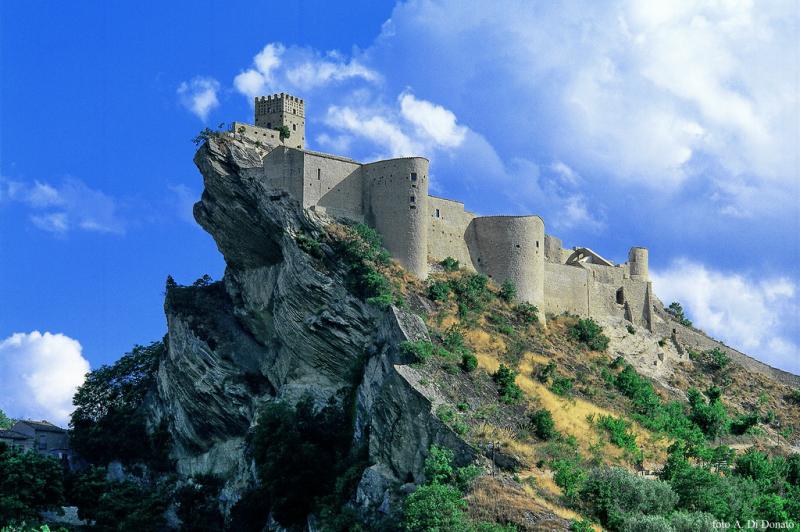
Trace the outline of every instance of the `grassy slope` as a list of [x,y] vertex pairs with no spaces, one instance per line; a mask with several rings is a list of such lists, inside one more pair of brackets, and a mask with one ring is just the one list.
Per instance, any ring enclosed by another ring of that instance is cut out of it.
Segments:
[[[568,328],[577,321],[575,317],[561,316],[549,319],[547,328],[515,322],[512,306],[495,297],[480,311],[460,320],[453,294],[446,302],[434,302],[427,298],[427,284],[415,280],[394,265],[383,269],[410,307],[424,316],[434,339],[439,345],[450,328],[460,331],[468,348],[477,356],[479,367],[473,374],[460,371],[457,358],[435,357],[420,367],[453,407],[440,409],[440,416],[463,433],[464,438],[483,449],[492,442],[500,442],[500,450],[517,462],[516,471],[497,472],[495,476],[484,478],[468,497],[472,516],[523,523],[525,512],[546,516],[548,510],[563,518],[574,519],[580,517],[564,505],[547,462],[575,448],[594,464],[619,465],[634,470],[634,461],[626,452],[610,443],[606,432],[597,427],[591,416],[612,415],[628,419],[644,457],[644,469],[657,470],[663,464],[670,441],[665,435],[654,434],[631,420],[631,402],[607,384],[600,373],[612,363],[610,355],[588,350],[569,339]],[[765,415],[771,409],[776,419],[771,424],[758,423],[762,435],[727,436],[716,442],[740,449],[754,445],[775,452],[786,452],[796,435],[787,431],[800,429],[799,409],[788,400],[789,389],[761,375],[753,375],[736,365],[714,371],[688,360],[677,364],[667,383],[652,382],[662,399],[685,399],[684,393],[691,385],[702,390],[713,384],[727,384],[723,401],[731,415],[755,411]],[[498,400],[497,387],[490,376],[502,363],[519,371],[516,381],[525,394],[519,405],[505,405]],[[570,440],[569,444],[540,441],[529,432],[528,413],[541,407],[551,411],[557,431]],[[537,371],[551,361],[557,364],[557,375],[574,380],[572,392],[561,397],[535,377]],[[462,271],[451,273],[433,273],[431,280],[448,280],[464,275]],[[510,328],[496,325],[497,316],[514,325]]]

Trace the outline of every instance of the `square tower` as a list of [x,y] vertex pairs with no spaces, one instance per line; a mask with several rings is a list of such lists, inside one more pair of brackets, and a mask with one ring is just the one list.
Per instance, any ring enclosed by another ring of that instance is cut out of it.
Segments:
[[284,126],[288,129],[289,137],[283,140],[283,144],[289,147],[303,149],[305,144],[304,100],[284,93],[274,95],[255,97],[255,125],[261,127],[269,129],[279,129]]

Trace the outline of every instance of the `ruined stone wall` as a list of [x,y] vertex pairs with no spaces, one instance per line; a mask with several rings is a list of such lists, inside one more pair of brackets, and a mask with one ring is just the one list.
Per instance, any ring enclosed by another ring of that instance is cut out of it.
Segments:
[[231,125],[231,132],[238,138],[244,138],[253,142],[259,142],[262,144],[276,146],[282,144],[277,131],[240,122],[233,122]]
[[547,313],[557,315],[567,312],[581,316],[589,316],[588,295],[588,271],[578,267],[545,262],[544,267],[544,301],[543,310]]
[[428,254],[431,259],[438,262],[448,257],[458,260],[460,264],[470,270],[475,271],[466,241],[466,234],[469,224],[476,216],[472,213],[465,210],[463,203],[433,196],[429,196],[428,201],[429,219],[428,234]]
[[617,290],[623,287],[623,270],[619,268],[587,263],[580,263],[580,267],[587,270],[587,279],[589,315],[593,317],[614,316],[624,318],[624,303],[617,303]]
[[558,264],[563,264],[564,260],[562,246],[562,242],[559,238],[546,234],[544,239],[545,259],[546,262]]
[[365,220],[383,235],[385,248],[408,270],[419,278],[427,277],[428,231],[428,160],[420,157],[387,160],[363,165],[362,170],[364,178],[364,202]]
[[674,320],[668,316],[660,303],[655,305],[657,317],[653,320],[655,324],[655,332],[665,338],[670,338],[682,349],[689,349],[700,352],[711,350],[717,348],[725,352],[734,362],[739,364],[746,369],[759,372],[789,386],[800,387],[800,376],[772,367],[720,342],[709,337],[703,332],[693,328],[684,326]]
[[304,192],[303,207],[317,206],[326,212],[334,216],[350,218],[358,221],[363,220],[364,213],[363,200],[363,177],[360,164],[350,159],[315,152],[303,151],[304,162],[303,183]]
[[[532,303],[541,309],[544,303],[544,223],[539,216],[490,216],[474,218],[471,222],[467,234],[467,241],[472,261],[478,271],[487,275],[500,285],[508,279],[516,285],[518,299]],[[543,312],[540,318],[544,321]]]

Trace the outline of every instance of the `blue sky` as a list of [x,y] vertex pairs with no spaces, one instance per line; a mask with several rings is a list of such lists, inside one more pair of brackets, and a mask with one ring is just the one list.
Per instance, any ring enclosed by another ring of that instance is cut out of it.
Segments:
[[[719,2],[707,7],[681,2],[577,2],[563,7],[551,2],[311,2],[255,4],[251,2],[84,2],[75,4],[11,1],[0,6],[0,62],[3,78],[0,99],[0,371],[0,407],[12,415],[65,419],[70,395],[85,368],[111,362],[136,344],[158,339],[166,332],[161,300],[167,274],[186,284],[206,273],[219,279],[225,266],[211,238],[191,220],[191,207],[203,188],[192,162],[192,138],[203,126],[252,118],[251,95],[287,91],[306,99],[308,147],[364,159],[415,154],[429,156],[434,193],[464,200],[468,208],[481,214],[536,213],[544,216],[547,232],[561,237],[567,246],[585,245],[616,261],[624,261],[630,245],[647,245],[657,294],[667,303],[678,298],[699,327],[773,365],[800,372],[798,310],[800,202],[797,12],[794,2]],[[54,392],[27,393],[43,383]]]

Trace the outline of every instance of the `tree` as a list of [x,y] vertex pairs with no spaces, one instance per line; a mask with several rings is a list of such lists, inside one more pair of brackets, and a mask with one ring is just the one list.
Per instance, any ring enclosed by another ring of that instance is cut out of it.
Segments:
[[283,125],[276,128],[275,128],[279,133],[279,137],[281,141],[285,140],[289,138],[291,133],[289,127],[285,125]]
[[13,424],[13,420],[7,417],[5,413],[1,410],[0,411],[0,430],[2,430],[9,429]]
[[686,318],[682,305],[678,302],[672,302],[666,310],[670,314],[680,323],[685,326],[692,327],[692,322]]
[[406,498],[404,506],[404,527],[406,531],[421,532],[467,532],[471,528],[464,512],[467,506],[462,494],[456,487],[445,484],[434,483],[420,487]]
[[104,464],[116,459],[129,463],[147,460],[153,454],[142,407],[147,393],[154,386],[157,363],[166,350],[164,342],[155,342],[147,346],[135,346],[131,352],[125,355],[112,365],[105,365],[87,374],[84,384],[79,387],[72,401],[76,407],[70,422],[72,447],[86,460],[95,464]]
[[17,523],[38,519],[40,511],[58,510],[64,501],[63,476],[63,467],[55,458],[44,456],[32,451],[22,452],[7,447],[4,443],[0,443],[0,524]]

